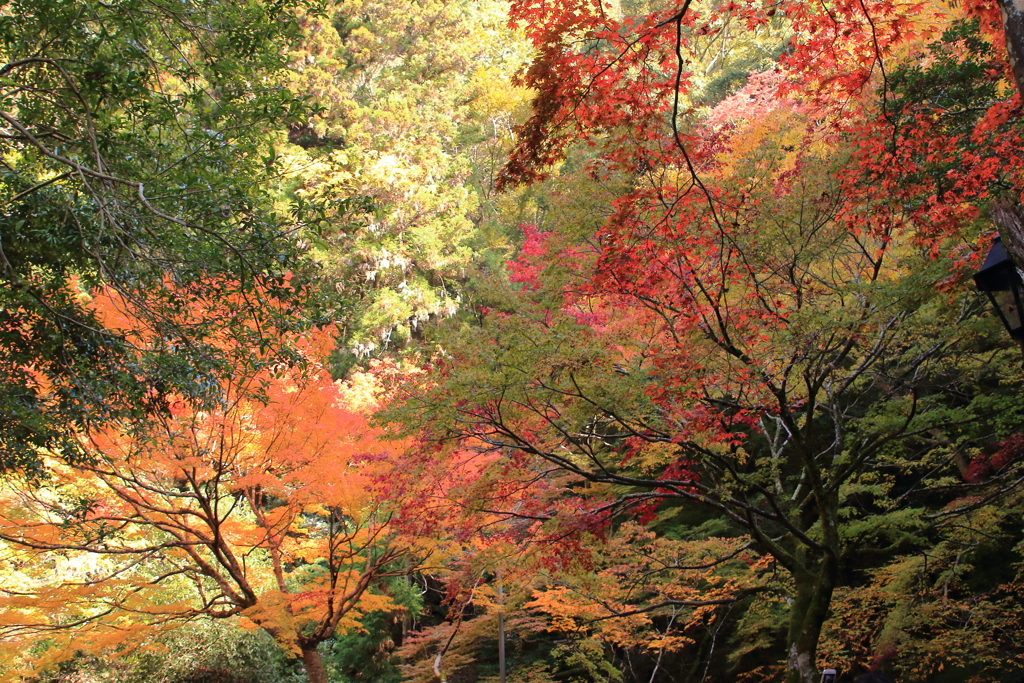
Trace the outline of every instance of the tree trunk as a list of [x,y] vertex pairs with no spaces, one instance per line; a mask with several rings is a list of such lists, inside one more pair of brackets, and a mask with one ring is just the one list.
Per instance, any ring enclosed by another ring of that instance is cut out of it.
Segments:
[[[1013,77],[1020,96],[1024,101],[1024,0],[998,0],[1002,16],[1006,46]],[[1024,228],[1022,224],[1020,206],[1016,201],[1000,200],[993,204],[992,213],[998,228],[1008,255],[1020,269],[1024,265]]]
[[1019,92],[1024,98],[1024,0],[999,0],[999,4],[1002,14],[1007,50],[1014,78]]
[[316,647],[304,648],[301,650],[303,663],[309,683],[326,683],[328,681],[325,668],[321,657]]
[[788,646],[787,683],[816,683],[817,669],[816,655],[818,643],[823,625],[827,617],[833,593],[838,577],[838,563],[830,553],[801,575],[794,577],[797,585],[796,594],[790,606],[790,617],[787,642]]
[[1020,268],[1024,263],[1024,222],[1022,218],[1020,204],[1007,198],[1001,198],[993,202],[991,209],[992,217],[998,228],[1004,247],[1012,261]]

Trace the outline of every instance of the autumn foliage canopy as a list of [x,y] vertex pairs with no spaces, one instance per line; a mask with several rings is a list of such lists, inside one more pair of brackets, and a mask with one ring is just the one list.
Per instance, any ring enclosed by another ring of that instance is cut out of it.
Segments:
[[[179,624],[218,618],[269,634],[313,683],[337,678],[417,681],[699,681],[817,683],[822,668],[888,672],[907,680],[996,682],[1024,670],[1014,634],[1021,624],[1024,424],[1020,353],[970,282],[998,232],[1016,220],[1024,238],[1022,104],[1007,52],[1011,35],[996,3],[883,0],[672,0],[511,0],[505,37],[526,57],[507,90],[494,90],[512,49],[481,57],[494,35],[492,4],[416,3],[414,22],[370,1],[299,13],[307,40],[289,77],[334,106],[293,122],[265,166],[287,166],[294,175],[279,191],[305,221],[296,243],[318,263],[301,280],[280,272],[268,287],[239,287],[228,273],[159,280],[166,306],[151,317],[121,290],[70,277],[59,284],[117,346],[132,384],[147,386],[137,410],[62,426],[78,458],[43,443],[0,481],[0,562],[9,581],[0,594],[4,670],[31,677],[87,652],[111,654],[150,646]],[[338,323],[315,329],[299,303],[315,270],[323,299],[342,298]],[[21,361],[8,367],[42,399],[70,390],[42,365]],[[160,359],[203,356],[211,363],[161,374]],[[426,38],[429,30],[462,41],[448,53]],[[362,657],[342,675],[336,665],[354,650]]]

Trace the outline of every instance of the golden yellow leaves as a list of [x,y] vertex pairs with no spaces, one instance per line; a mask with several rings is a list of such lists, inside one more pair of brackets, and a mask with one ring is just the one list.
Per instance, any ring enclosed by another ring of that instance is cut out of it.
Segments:
[[667,466],[677,461],[680,457],[679,448],[676,444],[663,442],[655,442],[651,443],[644,443],[636,455],[630,462],[643,474],[660,473]]
[[634,523],[626,523],[601,548],[601,566],[592,572],[552,577],[550,585],[534,593],[534,599],[526,604],[527,608],[547,616],[548,630],[597,639],[617,646],[642,649],[655,652],[679,650],[693,642],[689,630],[715,622],[718,610],[731,601],[740,599],[762,583],[760,576],[768,565],[747,549],[745,539],[713,538],[701,541],[684,541],[662,538]]

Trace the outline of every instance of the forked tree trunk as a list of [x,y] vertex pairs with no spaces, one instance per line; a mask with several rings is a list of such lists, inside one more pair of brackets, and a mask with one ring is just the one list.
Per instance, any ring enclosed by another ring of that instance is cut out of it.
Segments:
[[309,683],[327,683],[327,678],[326,671],[321,656],[315,646],[311,648],[304,648],[301,650],[303,663]]
[[817,648],[823,625],[827,617],[833,593],[838,577],[838,563],[830,554],[817,563],[816,567],[812,565],[800,576],[796,576],[796,593],[790,606],[790,617],[787,642],[788,648],[787,683],[817,683]]

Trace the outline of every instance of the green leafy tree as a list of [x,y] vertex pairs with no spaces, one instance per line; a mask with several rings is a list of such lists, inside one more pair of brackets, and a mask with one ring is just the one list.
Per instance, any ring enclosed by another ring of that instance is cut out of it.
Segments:
[[[229,359],[208,340],[227,334],[246,340],[239,348],[270,348],[274,333],[300,324],[304,316],[295,306],[306,291],[304,259],[294,243],[294,217],[274,215],[267,189],[274,185],[267,164],[269,133],[306,112],[307,106],[282,86],[287,59],[281,49],[299,36],[292,12],[299,3],[185,1],[181,3],[121,1],[115,3],[14,0],[0,7],[0,134],[4,140],[0,166],[0,385],[0,468],[38,468],[37,448],[76,454],[71,432],[126,417],[138,418],[162,409],[164,397],[173,392],[200,403],[211,400],[226,369],[253,356]],[[83,303],[83,296],[104,285],[120,292],[133,323],[120,328],[105,327]],[[139,329],[161,343],[141,344]]]
[[[830,661],[841,662],[850,670],[882,667],[900,680],[957,681],[1009,681],[1019,679],[1024,663],[1014,635],[1019,629],[1024,613],[1017,598],[1020,590],[1021,508],[1019,496],[1011,496],[1003,505],[981,508],[966,515],[933,546],[922,544],[919,552],[899,556],[885,565],[866,571],[863,579],[837,591],[832,620],[827,624],[821,647]],[[992,471],[991,462],[1000,463],[1008,456],[1019,455],[1019,437],[989,457],[981,456],[972,463],[972,477],[987,477]]]
[[[303,202],[322,207],[335,224],[324,230],[315,247],[328,279],[352,305],[343,342],[350,354],[338,370],[360,358],[403,348],[432,321],[449,317],[459,310],[467,282],[477,268],[480,252],[503,239],[495,233],[488,193],[511,137],[511,111],[526,102],[527,91],[510,86],[508,78],[526,57],[525,45],[506,25],[506,2],[417,2],[396,13],[392,4],[376,0],[348,0],[331,5],[325,15],[303,19],[305,40],[290,56],[296,66],[290,87],[322,104],[322,111],[293,125],[278,163],[292,179],[292,193]],[[355,194],[374,198],[374,211],[363,205],[338,205],[335,198]]]
[[[786,597],[778,629],[769,641],[776,673],[798,682],[815,678],[818,642],[837,588],[876,562],[940,541],[974,510],[988,509],[1022,484],[1018,461],[1010,457],[981,479],[970,476],[968,463],[1021,430],[1016,379],[1000,373],[1013,352],[972,291],[950,289],[957,273],[953,258],[932,258],[917,247],[902,206],[885,201],[846,202],[840,169],[849,157],[843,141],[820,133],[816,120],[796,105],[775,101],[768,117],[736,118],[701,175],[707,195],[697,191],[686,169],[661,169],[658,187],[635,189],[592,242],[545,252],[545,237],[536,233],[511,273],[523,286],[495,296],[480,326],[461,328],[446,338],[435,385],[410,401],[430,441],[449,439],[469,448],[518,461],[531,458],[591,484],[566,491],[566,503],[533,513],[535,518],[599,520],[634,510],[658,513],[673,505],[701,509],[721,523],[716,535],[749,535],[753,548],[780,569],[774,589]],[[701,608],[700,598],[658,600],[656,596],[621,607],[622,612]],[[722,106],[758,100],[749,89]],[[670,205],[663,198],[676,191],[684,198]]]

